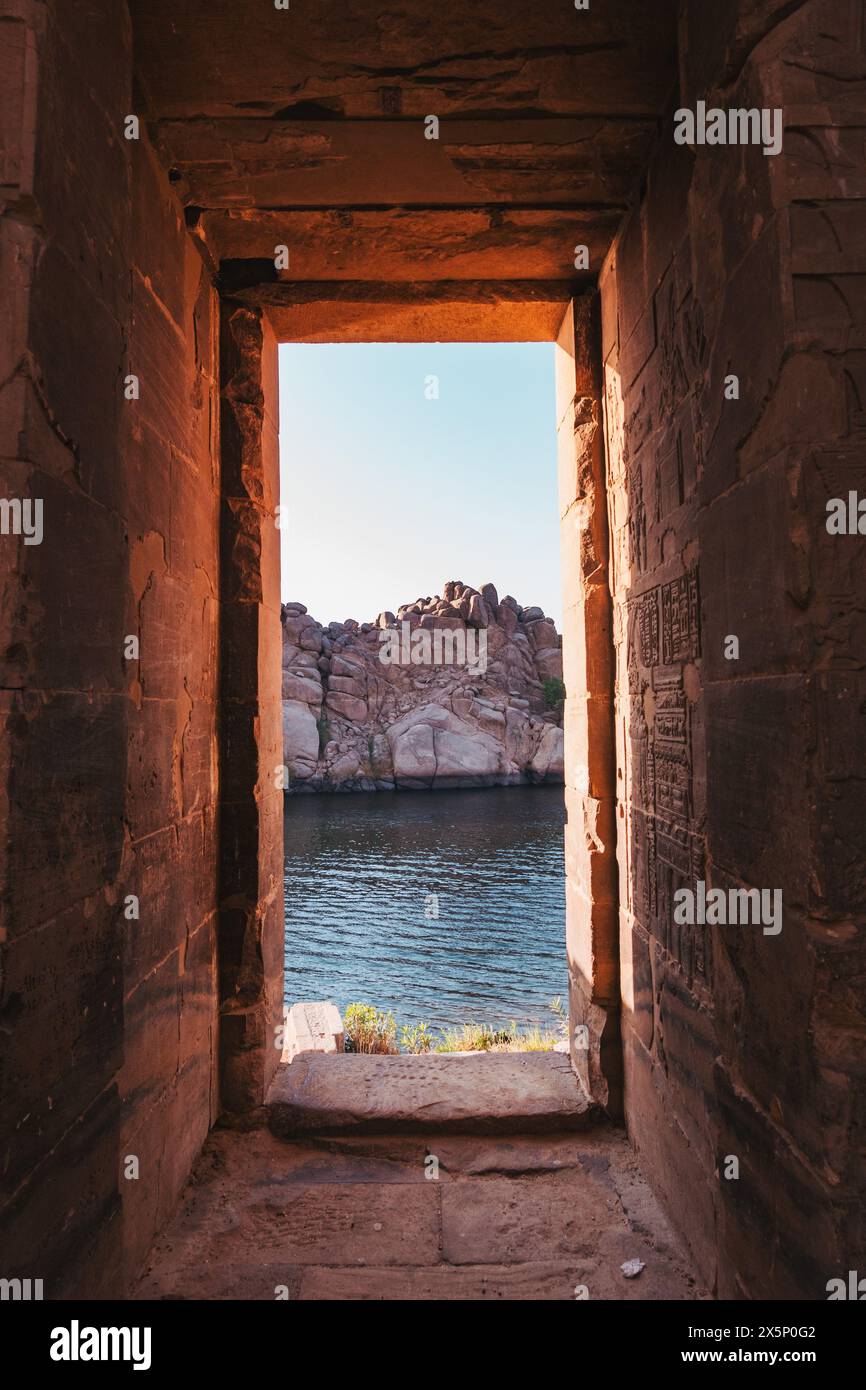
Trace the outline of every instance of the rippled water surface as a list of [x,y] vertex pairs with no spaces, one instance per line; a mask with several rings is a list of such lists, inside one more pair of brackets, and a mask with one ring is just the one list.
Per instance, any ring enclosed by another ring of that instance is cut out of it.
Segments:
[[287,798],[285,816],[286,1001],[332,999],[341,1010],[356,1000],[393,1010],[399,1024],[425,1019],[440,1027],[464,1022],[553,1021],[548,1001],[567,992],[564,933],[563,788],[543,787],[426,793],[381,793]]

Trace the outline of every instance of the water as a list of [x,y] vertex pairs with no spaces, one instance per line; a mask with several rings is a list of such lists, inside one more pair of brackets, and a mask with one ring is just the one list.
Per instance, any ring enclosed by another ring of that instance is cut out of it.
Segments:
[[[554,1022],[549,1000],[567,994],[564,929],[563,792],[559,786],[470,791],[297,796],[287,799],[285,813],[286,1001],[330,999],[343,1011],[350,1002],[364,1002],[394,1012],[399,1024],[426,1020],[439,1027],[469,1022]],[[424,915],[434,909],[432,894],[438,895],[438,921]]]

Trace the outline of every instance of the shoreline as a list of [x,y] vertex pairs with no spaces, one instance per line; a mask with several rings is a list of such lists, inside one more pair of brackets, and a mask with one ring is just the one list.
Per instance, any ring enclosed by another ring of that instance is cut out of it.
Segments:
[[394,780],[361,778],[330,785],[318,778],[312,778],[283,789],[284,799],[315,796],[332,796],[375,793],[471,791],[552,786],[566,787],[562,777],[534,777],[520,774],[515,776],[498,778],[488,777],[443,778],[433,780],[432,784],[425,781],[405,779]]

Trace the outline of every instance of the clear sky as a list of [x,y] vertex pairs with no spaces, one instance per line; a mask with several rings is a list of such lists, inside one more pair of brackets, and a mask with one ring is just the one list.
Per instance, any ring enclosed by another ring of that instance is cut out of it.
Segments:
[[[561,625],[557,499],[553,344],[289,344],[280,346],[280,416],[283,601],[302,601],[317,621],[373,620],[379,612],[441,591],[447,579],[460,579],[476,588],[489,581],[524,605],[539,605]],[[427,399],[430,376],[438,377],[438,398]]]

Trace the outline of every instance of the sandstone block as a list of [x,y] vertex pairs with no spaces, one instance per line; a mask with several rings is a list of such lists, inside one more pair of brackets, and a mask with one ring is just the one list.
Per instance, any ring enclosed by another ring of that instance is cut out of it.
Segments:
[[342,1018],[336,1006],[329,1001],[321,1002],[299,1002],[292,1005],[286,1017],[284,1029],[283,1063],[289,1063],[295,1057],[308,1052],[333,1053],[342,1053],[344,1048],[344,1034]]
[[276,1074],[267,1099],[271,1130],[281,1137],[314,1132],[422,1133],[438,1130],[451,1133],[525,1133],[583,1129],[592,1125],[597,1117],[566,1057],[552,1053],[379,1056],[353,1053],[336,1056],[305,1055]]

